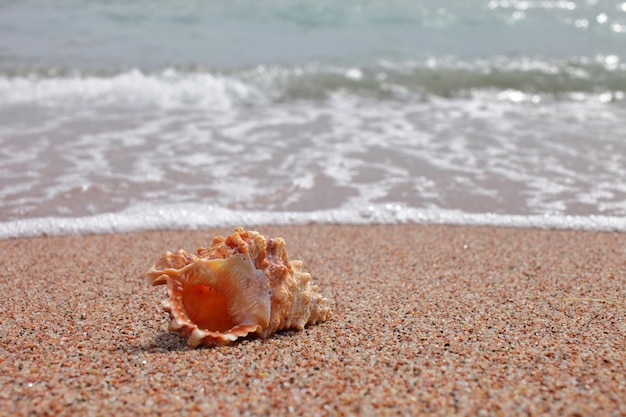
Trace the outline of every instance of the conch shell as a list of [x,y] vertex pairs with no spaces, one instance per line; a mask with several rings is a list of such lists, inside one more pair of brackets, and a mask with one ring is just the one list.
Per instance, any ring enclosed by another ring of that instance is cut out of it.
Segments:
[[163,307],[170,315],[169,331],[179,331],[190,346],[207,345],[223,345],[253,333],[265,339],[280,329],[302,329],[307,325],[323,322],[332,316],[328,300],[317,293],[317,287],[310,284],[311,275],[301,269],[301,261],[289,261],[283,239],[264,236],[255,231],[245,231],[240,226],[227,238],[216,236],[211,247],[198,249],[197,255],[187,253],[182,249],[175,253],[169,251],[156,262],[146,274],[151,285],[167,284],[169,298],[163,302]]

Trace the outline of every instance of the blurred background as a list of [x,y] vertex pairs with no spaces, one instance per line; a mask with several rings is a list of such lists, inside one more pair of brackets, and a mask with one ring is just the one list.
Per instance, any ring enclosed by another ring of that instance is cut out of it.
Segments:
[[0,0],[0,224],[13,235],[38,233],[62,223],[67,229],[94,230],[188,227],[247,222],[291,223],[314,222],[368,223],[401,221],[569,226],[574,219],[578,228],[626,228],[626,2],[615,0],[539,1],[492,0],[370,1],[232,1]]

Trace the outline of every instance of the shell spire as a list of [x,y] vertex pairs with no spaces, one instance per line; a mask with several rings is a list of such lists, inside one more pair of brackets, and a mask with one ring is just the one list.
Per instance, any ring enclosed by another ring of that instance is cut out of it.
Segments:
[[311,275],[303,271],[301,261],[289,261],[284,240],[261,235],[255,231],[246,231],[239,226],[231,235],[225,238],[217,235],[209,248],[200,247],[196,255],[187,253],[182,249],[175,253],[167,252],[146,272],[150,285],[167,285],[169,298],[163,302],[163,307],[170,315],[169,330],[179,332],[191,346],[206,345],[223,345],[242,337],[252,334],[265,338],[280,330],[301,328],[328,320],[332,315],[328,300],[317,292],[317,287],[311,284]]

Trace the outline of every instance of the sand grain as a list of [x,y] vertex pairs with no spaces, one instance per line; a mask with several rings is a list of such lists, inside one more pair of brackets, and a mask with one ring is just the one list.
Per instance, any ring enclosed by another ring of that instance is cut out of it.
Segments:
[[166,290],[147,286],[142,276],[153,260],[165,250],[194,250],[217,234],[229,234],[231,229],[185,232],[159,232],[71,237],[0,240],[0,306],[0,415],[103,415],[172,413],[177,415],[250,414],[414,414],[419,413],[473,415],[549,414],[554,415],[626,415],[626,234],[434,226],[408,226],[349,226],[257,227],[261,233],[284,236],[291,259],[302,259],[323,293],[334,301],[335,316],[331,321],[296,332],[284,332],[266,340],[253,339],[218,348],[189,349],[177,335],[167,332],[167,318],[160,305]]

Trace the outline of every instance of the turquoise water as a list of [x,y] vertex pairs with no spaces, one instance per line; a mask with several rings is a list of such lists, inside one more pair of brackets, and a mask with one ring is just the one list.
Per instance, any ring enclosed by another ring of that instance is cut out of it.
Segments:
[[626,1],[261,1],[69,1],[0,1],[0,236],[108,230],[177,227],[195,227],[246,222],[304,222],[381,223],[412,221],[429,223],[502,224],[626,230]]
[[168,66],[199,66],[216,69],[237,69],[264,64],[297,65],[314,62],[330,62],[349,65],[367,65],[385,59],[393,61],[424,60],[435,57],[451,56],[464,62],[503,56],[551,61],[584,58],[594,60],[597,55],[615,55],[623,59],[626,52],[626,8],[622,1],[496,1],[353,1],[207,1],[78,1],[3,1],[0,5],[0,46],[2,66],[6,68],[89,68],[94,70],[135,68],[150,69]]

